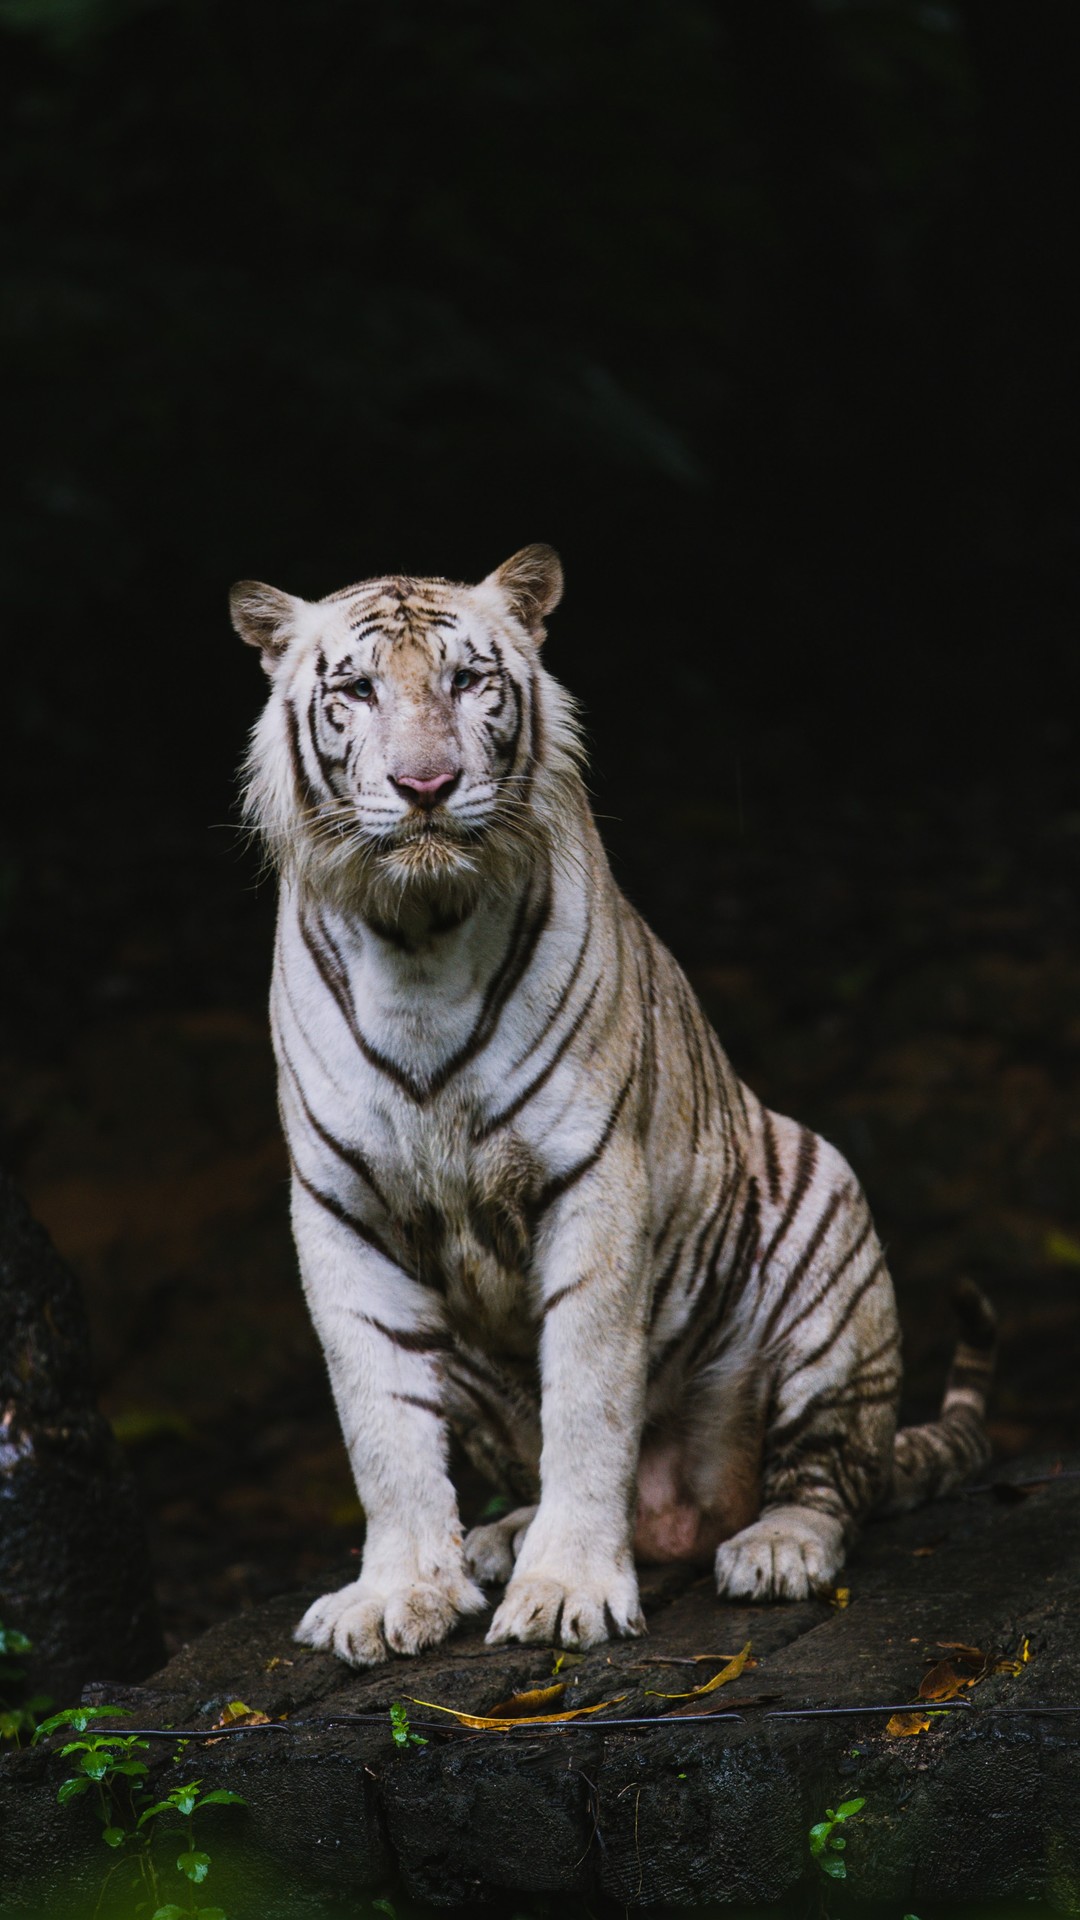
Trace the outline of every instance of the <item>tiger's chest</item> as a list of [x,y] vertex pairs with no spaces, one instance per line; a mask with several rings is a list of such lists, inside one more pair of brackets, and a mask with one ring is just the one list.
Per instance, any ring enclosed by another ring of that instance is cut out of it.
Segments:
[[409,1271],[441,1294],[452,1329],[468,1342],[493,1351],[526,1356],[535,1350],[537,1318],[534,1305],[531,1204],[540,1176],[530,1149],[512,1132],[493,1142],[475,1142],[468,1104],[458,1100],[432,1112],[400,1115],[381,1156],[383,1182],[396,1244]]

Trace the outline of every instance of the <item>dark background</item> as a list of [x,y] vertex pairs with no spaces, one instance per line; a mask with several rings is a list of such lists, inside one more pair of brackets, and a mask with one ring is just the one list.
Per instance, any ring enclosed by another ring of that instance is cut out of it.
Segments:
[[1080,964],[1076,936],[1077,353],[1077,23],[1075,1],[714,0],[503,1],[0,0],[0,80],[6,124],[4,600],[7,618],[4,745],[5,1155],[88,1288],[102,1401],[138,1460],[173,1637],[347,1552],[358,1518],[293,1270],[264,1011],[274,901],[237,834],[234,773],[263,682],[225,617],[229,581],[252,574],[311,597],[392,568],[475,579],[534,538],[559,546],[569,580],[548,657],[587,708],[597,804],[622,883],[687,965],[738,1068],[771,1103],[822,1128],[854,1159],[891,1252],[909,1345],[909,1413],[931,1412],[947,1360],[950,1280],[972,1271],[999,1300],[1005,1336],[993,1431],[1002,1453],[1075,1442],[1080,1292]]

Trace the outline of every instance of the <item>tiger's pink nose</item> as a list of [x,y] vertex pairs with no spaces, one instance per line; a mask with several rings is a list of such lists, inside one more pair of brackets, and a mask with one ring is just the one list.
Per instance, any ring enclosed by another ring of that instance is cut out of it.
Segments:
[[448,797],[460,776],[460,769],[442,772],[426,777],[420,777],[403,774],[389,776],[391,783],[410,803],[427,810],[432,808]]

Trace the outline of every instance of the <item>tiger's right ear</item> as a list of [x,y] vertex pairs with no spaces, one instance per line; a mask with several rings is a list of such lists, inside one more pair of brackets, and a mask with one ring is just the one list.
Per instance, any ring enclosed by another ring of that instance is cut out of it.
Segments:
[[261,650],[264,669],[271,675],[297,629],[297,618],[303,603],[294,596],[259,582],[242,580],[231,588],[229,599],[231,621],[235,631],[245,642]]

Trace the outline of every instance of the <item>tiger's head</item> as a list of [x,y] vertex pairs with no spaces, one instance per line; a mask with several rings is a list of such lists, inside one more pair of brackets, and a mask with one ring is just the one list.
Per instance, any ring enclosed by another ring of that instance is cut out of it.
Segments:
[[456,903],[529,861],[557,827],[578,749],[571,700],[539,663],[545,618],[562,597],[562,569],[551,547],[526,547],[475,586],[395,576],[369,580],[312,603],[257,582],[238,582],[229,596],[233,625],[244,641],[260,649],[272,691],[254,731],[246,768],[245,812],[279,865],[318,890],[387,912],[409,895]]

